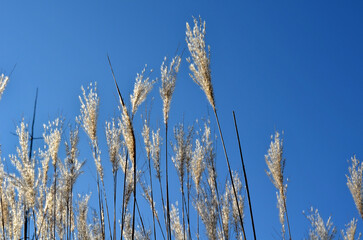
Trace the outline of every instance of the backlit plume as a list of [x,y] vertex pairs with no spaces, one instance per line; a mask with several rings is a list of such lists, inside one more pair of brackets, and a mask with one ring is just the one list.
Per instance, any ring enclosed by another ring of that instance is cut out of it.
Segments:
[[4,74],[3,74],[1,75],[0,76],[0,98],[1,100],[2,93],[3,93],[8,82],[9,78],[8,76],[4,76]]
[[205,39],[206,30],[205,29],[206,23],[201,21],[201,18],[199,23],[194,17],[194,26],[192,30],[187,22],[186,25],[186,41],[193,61],[193,63],[189,57],[187,60],[190,63],[189,68],[193,74],[189,74],[194,81],[205,93],[208,100],[215,110],[215,104],[214,93],[212,84],[211,80],[210,59],[210,49],[208,45],[208,54],[206,50]]
[[160,89],[160,93],[163,103],[163,107],[164,123],[166,124],[168,121],[171,99],[172,99],[172,95],[175,89],[177,73],[178,73],[181,60],[180,56],[175,56],[172,60],[169,66],[170,67],[166,66],[166,57],[165,57],[161,67],[161,77],[162,85]]

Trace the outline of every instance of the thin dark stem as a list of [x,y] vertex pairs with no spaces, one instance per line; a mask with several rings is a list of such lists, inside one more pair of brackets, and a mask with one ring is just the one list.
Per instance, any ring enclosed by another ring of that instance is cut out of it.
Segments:
[[289,221],[287,209],[286,202],[286,197],[283,196],[285,196],[284,193],[285,194],[283,190],[283,188],[281,194],[283,194],[282,196],[284,197],[284,205],[286,217],[286,221],[288,226],[289,238],[289,240],[290,240],[292,239],[291,234]]
[[[34,134],[34,130],[36,111],[38,95],[38,88],[37,88],[34,102],[33,115],[31,129],[30,141],[29,156],[29,161],[31,161],[32,155],[33,143],[34,137],[33,139]],[[27,239],[28,237],[28,224],[29,224],[28,220],[29,210],[24,202],[24,239]]]
[[[135,201],[137,210],[138,212],[139,217],[142,228],[142,232],[143,231],[145,236],[146,236],[146,232],[143,220],[141,214],[138,203],[139,202]],[[133,237],[132,239],[134,239]]]
[[126,209],[125,203],[125,199],[126,183],[127,179],[128,159],[128,152],[126,155],[126,160],[124,173],[124,177],[123,192],[122,208],[121,219],[121,235],[120,239],[122,240],[123,231],[124,225],[124,221],[125,207]]
[[189,174],[190,176],[189,167],[187,170],[187,200],[188,198],[187,213],[188,229],[189,239],[192,239],[191,235],[190,224],[190,204],[189,206],[190,200],[190,178]]
[[113,215],[114,213],[113,224],[113,239],[116,239],[116,204],[117,182],[117,171],[115,171],[114,175],[113,173],[114,183],[114,210]]
[[103,204],[101,200],[100,186],[99,181],[99,175],[97,171],[97,188],[98,192],[99,208],[100,219],[101,225],[101,229],[102,239],[105,239],[105,231],[104,224],[103,213],[102,215],[103,211]]
[[0,195],[1,193],[0,198],[1,209],[2,223],[3,239],[4,240],[5,240],[5,233],[4,218],[4,213],[3,204],[2,197],[2,193],[1,191]]
[[151,191],[151,202],[152,208],[153,224],[154,236],[154,240],[156,240],[156,234],[155,221],[154,210],[155,212],[154,208],[153,191],[152,177],[151,170],[151,160],[149,155],[148,159],[149,175],[150,179]]
[[252,203],[250,197],[249,187],[247,179],[247,176],[245,168],[244,162],[241,145],[240,140],[239,133],[236,120],[235,113],[233,110],[233,115],[235,127],[236,132],[238,141],[240,154],[242,167],[243,169],[244,179],[246,184],[246,188],[248,200],[250,213],[252,226],[253,230],[254,238],[256,240],[256,235],[254,221],[252,209]]
[[54,233],[53,237],[55,238],[56,234],[56,196],[57,180],[57,163],[55,159],[54,162],[55,160],[54,169],[54,197],[53,216],[53,222],[54,220],[53,225],[54,223],[53,228],[53,235]]
[[241,227],[244,239],[246,240],[246,236],[243,224],[242,214],[241,213],[238,200],[237,194],[234,183],[232,172],[228,158],[228,157],[224,141],[221,128],[220,126],[219,119],[217,113],[216,108],[213,108],[217,123],[221,139],[227,164],[230,178],[234,195],[236,202],[238,210]]
[[168,135],[167,136],[168,128],[168,124],[166,121],[165,125],[165,129],[166,147],[166,189],[167,207],[167,231],[168,239],[171,240],[171,235],[170,218],[170,212],[169,199],[169,195],[168,178],[168,154],[167,156],[168,143],[167,139]]
[[[161,179],[159,178],[158,177],[160,187],[160,191],[162,203],[162,207],[164,219],[165,226],[167,223],[165,211],[165,204],[163,194]],[[167,228],[166,231],[168,231]]]
[[133,181],[134,185],[133,193],[134,197],[133,210],[133,215],[132,232],[132,238],[130,239],[134,239],[135,227],[135,214],[136,198],[136,180],[137,182],[136,175],[136,149],[134,152],[133,166],[134,168],[134,177]]
[[[189,216],[189,210],[187,210],[187,219],[188,227],[190,225]],[[183,202],[185,208],[187,209],[187,204],[186,203],[185,196]],[[192,240],[192,238],[190,232],[190,227],[189,229],[189,239]],[[189,205],[189,202],[188,203]]]

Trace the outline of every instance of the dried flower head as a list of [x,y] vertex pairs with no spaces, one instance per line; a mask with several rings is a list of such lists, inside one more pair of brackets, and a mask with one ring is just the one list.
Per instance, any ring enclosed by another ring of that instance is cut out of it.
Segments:
[[156,171],[156,176],[160,181],[161,177],[160,160],[160,145],[162,140],[160,134],[160,127],[156,132],[152,131],[152,141],[151,150],[151,154],[153,161],[153,165]]
[[[149,92],[151,91],[156,80],[150,81],[149,77],[144,78],[145,70],[146,72],[147,65],[145,65],[144,70],[143,68],[142,72],[137,74],[136,81],[134,87],[133,93],[134,94],[130,95],[130,99],[132,110],[132,117],[136,113],[137,109],[145,100]],[[151,69],[150,74],[152,71]]]
[[347,179],[347,185],[351,193],[358,211],[362,218],[363,218],[363,191],[362,187],[363,165],[363,161],[361,164],[360,162],[356,157],[356,156],[351,157],[352,165],[349,169],[349,175],[350,176],[346,175]]
[[48,147],[48,152],[52,159],[52,164],[55,165],[58,160],[58,153],[61,140],[61,129],[62,121],[58,118],[52,122],[48,122],[48,124],[47,125],[43,124],[44,130],[43,136],[44,140],[44,141]]
[[144,122],[143,128],[142,135],[144,141],[145,147],[147,158],[149,161],[151,158],[151,149],[150,132],[150,128],[146,119]]
[[172,96],[173,93],[175,88],[176,82],[177,73],[178,73],[181,60],[180,56],[175,56],[172,60],[169,66],[170,67],[166,66],[166,57],[165,57],[161,67],[161,77],[162,85],[160,89],[160,93],[163,103],[163,107],[164,123],[167,124]]
[[87,88],[88,94],[86,94],[86,92],[82,85],[82,88],[81,86],[82,91],[83,95],[82,93],[83,99],[80,95],[79,98],[81,105],[81,115],[75,119],[79,122],[91,140],[91,141],[95,141],[96,139],[97,127],[97,122],[99,107],[99,98],[97,94],[97,85],[95,82],[94,86],[91,82],[90,84]]
[[184,238],[183,229],[180,223],[178,206],[178,202],[176,202],[175,206],[173,203],[171,206],[170,219],[171,229],[176,240],[183,240]]
[[180,183],[182,187],[182,194],[184,193],[183,190],[185,170],[186,166],[189,165],[192,153],[192,132],[193,134],[192,128],[189,128],[189,131],[186,133],[184,130],[184,124],[180,124],[174,128],[174,135],[176,140],[176,144],[172,146],[175,154],[176,155],[172,157],[172,160],[177,170],[177,175],[178,173]]
[[269,176],[271,181],[278,190],[281,191],[283,190],[283,175],[285,163],[285,160],[282,155],[283,153],[283,142],[282,138],[280,141],[280,136],[279,131],[275,133],[274,141],[271,141],[269,150],[267,155],[265,155],[265,160],[268,167],[269,171],[267,171],[267,175]]
[[206,23],[200,19],[198,24],[198,20],[194,18],[194,26],[192,30],[187,22],[186,25],[186,40],[193,62],[192,64],[189,58],[187,60],[190,64],[189,68],[193,74],[189,74],[196,84],[200,86],[205,93],[208,100],[215,110],[215,104],[214,93],[212,84],[211,80],[210,59],[210,48],[208,45],[208,54],[206,50],[205,39],[206,30],[205,29]]
[[121,131],[125,141],[128,152],[132,161],[134,161],[133,164],[135,164],[136,158],[135,160],[136,148],[134,131],[131,119],[128,112],[126,105],[123,104],[121,107],[122,107],[122,120],[118,120],[120,121],[119,124],[121,127]]
[[355,238],[357,225],[357,219],[353,218],[346,226],[346,230],[341,230],[341,234],[344,240],[359,240],[361,236],[361,234],[360,232],[357,238]]
[[35,162],[29,159],[29,152],[28,148],[29,138],[29,133],[27,129],[28,126],[22,121],[20,125],[16,130],[16,134],[18,135],[20,147],[17,147],[17,155],[11,155],[10,159],[12,163],[16,168],[20,175],[11,174],[11,183],[16,186],[19,193],[24,199],[21,200],[21,202],[24,202],[27,206],[32,207],[35,205],[36,185],[35,176]]
[[310,215],[306,216],[309,221],[310,221],[312,229],[309,230],[309,239],[312,240],[333,240],[336,233],[336,229],[333,225],[333,221],[332,223],[331,218],[330,216],[325,224],[319,213],[317,209],[315,210],[311,207],[310,211]]
[[8,76],[4,76],[4,74],[1,74],[0,77],[0,98],[1,100],[2,93],[3,93],[8,82],[9,78]]
[[121,136],[122,130],[121,132],[120,122],[117,127],[113,118],[111,123],[106,121],[106,125],[105,130],[108,149],[110,160],[112,164],[112,172],[114,173],[118,170],[120,158],[119,157],[119,152],[122,144],[121,140]]

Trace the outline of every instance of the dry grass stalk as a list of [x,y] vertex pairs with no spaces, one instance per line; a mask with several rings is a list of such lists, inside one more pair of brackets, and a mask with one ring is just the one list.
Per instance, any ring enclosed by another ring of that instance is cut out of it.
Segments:
[[268,149],[268,153],[265,157],[265,161],[267,165],[269,170],[266,172],[271,181],[274,185],[278,191],[276,194],[277,198],[277,206],[279,210],[279,217],[282,228],[281,232],[283,239],[285,236],[285,215],[286,217],[286,221],[288,229],[289,239],[291,240],[291,234],[289,221],[286,204],[286,196],[287,184],[284,184],[284,174],[285,160],[283,157],[283,139],[280,140],[280,136],[279,132],[276,132],[274,138],[271,136],[270,148]]
[[[201,18],[199,23],[195,18],[194,21],[194,26],[192,31],[188,23],[186,23],[186,41],[188,45],[188,48],[193,60],[193,64],[190,59],[187,59],[190,64],[190,69],[192,72],[191,76],[195,83],[201,87],[213,109],[217,123],[226,161],[234,195],[237,205],[239,205],[237,193],[234,184],[233,180],[232,171],[230,165],[226,148],[223,137],[222,130],[220,125],[216,107],[212,82],[211,76],[210,63],[210,49],[208,46],[208,55],[206,51],[205,38],[206,31],[205,30],[205,22],[202,23]],[[246,237],[243,225],[243,219],[242,214],[243,213],[239,212],[239,217],[242,228],[243,237],[246,238]]]
[[189,67],[192,73],[193,74],[189,74],[196,84],[199,85],[206,95],[207,99],[215,110],[215,104],[214,93],[212,84],[211,80],[210,59],[210,48],[208,45],[208,54],[206,51],[205,37],[206,31],[205,27],[206,25],[205,20],[202,24],[202,20],[198,23],[197,19],[194,18],[194,26],[192,30],[187,22],[186,25],[186,40],[193,62],[189,59],[186,60],[190,63]]
[[355,157],[357,156],[353,156],[351,159],[352,165],[349,169],[349,175],[350,176],[346,175],[347,179],[347,185],[349,189],[354,200],[356,206],[360,215],[363,220],[363,190],[362,185],[363,167],[363,163],[359,163],[361,162]]
[[[166,57],[165,57],[161,67],[161,77],[162,85],[160,89],[160,95],[162,99],[163,103],[163,112],[165,128],[165,138],[166,144],[168,141],[168,122],[170,106],[173,93],[175,89],[177,73],[178,73],[181,60],[180,56],[175,56],[172,60],[169,67],[165,65],[166,63]],[[168,239],[171,239],[170,218],[169,194],[169,190],[168,183],[169,183],[168,176],[168,164],[167,143],[166,146],[166,160],[165,158],[166,164],[165,170],[166,176],[166,201],[167,201],[166,205],[167,211],[167,230]]]
[[4,76],[4,74],[1,74],[0,77],[0,101],[2,96],[2,95],[9,80],[9,77],[8,76]]
[[332,223],[331,218],[330,216],[325,224],[319,213],[317,209],[314,210],[311,206],[310,213],[310,215],[306,216],[309,221],[310,221],[312,229],[309,230],[309,240],[333,240],[336,234],[336,229],[333,225],[333,221]]
[[353,218],[346,226],[346,230],[341,230],[341,234],[344,240],[359,240],[361,237],[361,233],[359,233],[357,238],[355,238],[357,225],[357,219]]
[[[145,78],[144,76],[147,66],[146,64],[145,67],[140,74],[138,72],[136,79],[134,87],[133,93],[134,94],[130,95],[131,109],[132,109],[131,114],[132,118],[134,116],[138,108],[145,100],[150,91],[151,91],[156,80],[150,81],[150,78],[148,77]],[[152,71],[151,69],[150,74]]]

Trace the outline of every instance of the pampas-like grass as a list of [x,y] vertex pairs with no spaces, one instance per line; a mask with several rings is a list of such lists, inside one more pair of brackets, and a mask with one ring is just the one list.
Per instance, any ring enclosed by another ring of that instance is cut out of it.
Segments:
[[363,190],[362,185],[363,167],[363,163],[359,163],[361,162],[355,156],[351,158],[352,165],[349,169],[349,175],[346,175],[347,179],[347,185],[349,189],[354,200],[354,202],[362,219],[363,219]]
[[1,74],[0,77],[0,101],[2,96],[2,95],[9,80],[9,77],[8,76],[4,76],[4,74]]

